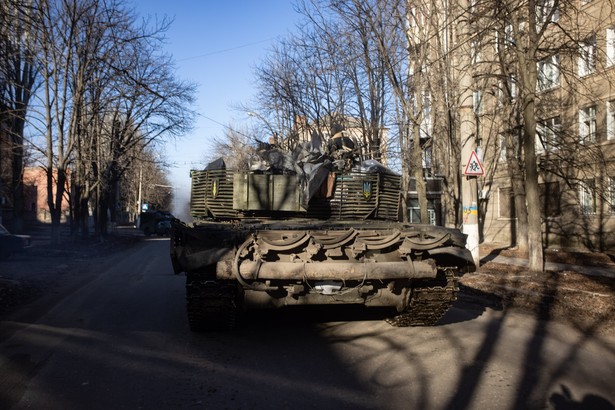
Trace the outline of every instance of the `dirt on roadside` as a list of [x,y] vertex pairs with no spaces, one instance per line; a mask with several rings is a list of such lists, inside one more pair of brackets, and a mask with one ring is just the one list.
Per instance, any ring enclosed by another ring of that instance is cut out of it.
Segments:
[[102,266],[106,256],[127,248],[139,242],[142,238],[138,236],[129,236],[111,235],[103,241],[91,239],[65,240],[58,245],[40,244],[0,261],[0,315],[8,313],[17,307],[48,293],[68,275],[75,274],[89,270],[96,266]]
[[[615,279],[605,277],[585,275],[569,270],[555,272],[531,273],[526,268],[488,261],[482,265],[476,273],[463,275],[460,286],[461,292],[465,297],[482,299],[487,306],[495,306],[499,308],[520,310],[544,320],[554,320],[567,323],[585,332],[596,334],[615,335]],[[615,269],[612,255],[604,253],[576,252],[567,252],[559,250],[546,250],[546,261],[576,265]],[[515,249],[498,248],[497,246],[481,247],[481,256],[486,256],[493,252],[503,256],[527,259],[527,255],[522,255]]]

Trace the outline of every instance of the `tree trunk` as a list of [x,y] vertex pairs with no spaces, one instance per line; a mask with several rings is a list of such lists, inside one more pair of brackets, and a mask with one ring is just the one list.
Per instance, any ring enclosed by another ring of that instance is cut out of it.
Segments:
[[426,184],[423,173],[422,160],[422,151],[420,141],[420,127],[418,123],[413,125],[412,161],[413,170],[420,211],[420,222],[424,224],[429,223],[427,193]]
[[510,245],[515,245],[521,253],[526,254],[528,251],[528,217],[526,205],[525,185],[523,175],[523,171],[522,166],[519,160],[519,145],[514,143],[514,135],[509,133],[506,137],[506,150],[507,170],[511,181],[512,191],[514,202],[515,220],[511,222],[515,224],[515,232],[511,236],[511,240],[515,242]]
[[24,158],[23,133],[24,129],[24,120],[18,116],[25,115],[25,110],[20,110],[19,113],[12,114],[11,141],[11,162],[12,166],[11,171],[11,185],[13,201],[13,210],[12,229],[15,233],[19,233],[23,232],[24,226],[24,212],[25,208],[23,180]]
[[[51,241],[52,245],[56,245],[60,243],[61,216],[62,216],[62,200],[64,193],[64,189],[66,181],[66,174],[63,168],[57,168],[56,173],[56,180],[54,184],[54,177],[53,179],[54,169],[48,166],[47,171],[47,200],[51,218]],[[55,195],[53,190],[55,186]]]
[[522,112],[523,118],[523,152],[525,176],[526,207],[528,215],[528,240],[529,262],[529,270],[533,272],[542,272],[544,268],[541,222],[541,216],[540,195],[539,191],[537,161],[535,149],[536,122],[534,89],[536,89],[537,77],[536,63],[532,61],[525,65],[525,72],[523,72],[521,77],[524,85],[525,93]]
[[524,142],[525,177],[526,181],[526,202],[528,213],[528,240],[529,262],[529,270],[533,272],[542,272],[544,269],[542,236],[541,223],[541,211],[535,148],[535,131],[535,126],[536,124],[533,112],[533,104],[528,104],[524,110],[532,110],[532,114],[526,116],[523,142]]
[[522,102],[521,111],[523,126],[522,142],[525,177],[526,207],[528,215],[528,246],[529,270],[533,272],[544,272],[544,266],[541,221],[541,212],[537,161],[535,149],[536,131],[536,91],[538,83],[537,62],[537,52],[539,44],[539,36],[536,26],[536,10],[534,1],[530,1],[527,7],[528,34],[524,40],[518,39],[516,51],[519,62],[519,77],[522,95],[520,97]]

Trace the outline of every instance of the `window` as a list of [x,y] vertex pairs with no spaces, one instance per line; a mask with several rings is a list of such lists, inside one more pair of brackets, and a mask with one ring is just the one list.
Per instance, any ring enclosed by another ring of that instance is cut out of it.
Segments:
[[606,112],[606,116],[607,138],[609,140],[615,140],[615,99],[607,102]]
[[537,86],[539,91],[543,91],[559,86],[560,79],[559,64],[559,55],[554,55],[537,63],[538,65],[538,82]]
[[536,5],[536,14],[538,22],[542,24],[548,21],[551,22],[556,22],[559,20],[560,14],[559,8],[554,4],[556,0],[537,0]]
[[496,30],[496,51],[504,50],[511,46],[515,45],[514,37],[514,33],[512,24],[508,24],[504,26],[503,34]]
[[515,45],[514,34],[513,25],[511,24],[507,24],[504,29],[505,37],[505,44],[507,48],[510,45]]
[[499,218],[514,219],[515,215],[514,200],[512,188],[499,188],[498,193],[498,214]]
[[615,214],[615,177],[609,177],[608,180],[608,203],[607,205],[610,213]]
[[607,67],[615,65],[615,28],[611,27],[606,30],[606,65]]
[[507,156],[506,158],[507,152],[507,145],[506,136],[501,134],[498,136],[499,154],[499,162],[506,162],[507,160]]
[[422,153],[422,168],[425,170],[431,170],[432,166],[432,157],[433,159],[432,149],[431,145],[428,146],[423,148]]
[[594,180],[584,180],[579,183],[579,203],[581,210],[582,214],[591,214],[596,213],[597,208],[596,195],[596,190]]
[[505,104],[509,99],[516,99],[518,95],[517,84],[516,79],[514,75],[510,75],[507,80],[500,80],[498,86],[498,99],[501,104]]
[[480,63],[482,61],[481,44],[479,40],[475,39],[471,41],[471,63],[474,64]]
[[560,215],[560,188],[558,182],[547,182],[549,183],[540,184],[540,197],[542,206],[541,215],[544,217],[554,217]]
[[409,199],[408,210],[409,217],[408,219],[410,223],[420,223],[420,207],[418,201],[418,199]]
[[508,84],[511,98],[513,99],[517,98],[518,94],[517,87],[517,81],[514,75],[511,75],[508,80]]
[[595,72],[596,68],[596,39],[595,35],[582,42],[579,46],[578,71],[579,76],[585,76]]
[[474,113],[478,115],[482,114],[483,110],[482,97],[482,92],[479,90],[475,90],[473,93],[473,107]]
[[407,34],[412,43],[418,45],[423,41],[421,41],[423,29],[425,27],[424,20],[424,15],[422,9],[418,7],[412,7],[409,11],[407,20],[408,30]]
[[[408,219],[410,223],[422,223],[420,217],[420,208],[419,204],[418,199],[409,199],[408,212]],[[428,215],[428,219],[427,223],[431,225],[436,225],[437,223],[435,204],[433,200],[428,200],[428,207],[427,211]]]
[[516,44],[514,36],[514,29],[512,24],[507,24],[509,25],[506,25],[504,30],[505,36],[504,41],[505,39],[505,46],[507,47],[516,45]]
[[431,108],[431,96],[429,92],[425,91],[422,95],[422,112],[420,128],[421,138],[430,138],[432,133]]
[[584,144],[593,143],[596,141],[596,106],[590,106],[585,108],[584,108],[579,111],[579,139],[580,143]]
[[546,152],[554,152],[558,146],[558,137],[561,125],[560,117],[555,117],[539,122],[537,125],[537,129],[536,152],[539,154]]

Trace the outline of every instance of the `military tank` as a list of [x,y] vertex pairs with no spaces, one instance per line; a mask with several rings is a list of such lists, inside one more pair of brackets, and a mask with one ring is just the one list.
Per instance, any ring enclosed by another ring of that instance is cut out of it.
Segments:
[[188,321],[192,331],[234,328],[239,313],[246,308],[272,308],[293,305],[318,305],[351,304],[392,308],[388,323],[395,326],[433,326],[456,300],[458,279],[462,273],[475,270],[471,254],[465,247],[465,236],[458,230],[437,226],[400,223],[401,201],[401,176],[374,160],[361,161],[352,139],[343,136],[333,138],[324,149],[307,142],[290,154],[272,146],[260,151],[261,161],[247,171],[228,170],[222,159],[212,162],[203,170],[192,170],[191,211],[194,223],[188,224],[174,218],[171,233],[171,258],[174,272],[186,274],[186,296]]

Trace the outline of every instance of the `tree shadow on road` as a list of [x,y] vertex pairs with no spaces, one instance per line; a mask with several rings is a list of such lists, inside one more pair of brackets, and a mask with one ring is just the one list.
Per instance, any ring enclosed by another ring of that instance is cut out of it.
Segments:
[[[580,401],[574,398],[572,391],[559,381],[575,372],[573,363],[579,363],[583,351],[588,344],[596,342],[599,329],[613,317],[613,311],[603,315],[596,315],[589,326],[586,322],[576,323],[571,317],[568,324],[575,329],[579,336],[574,343],[566,346],[567,350],[558,352],[557,359],[548,353],[547,341],[554,336],[558,336],[554,331],[555,314],[559,295],[561,275],[543,272],[544,279],[540,288],[524,292],[520,283],[514,281],[506,286],[499,286],[497,295],[462,286],[460,302],[465,308],[471,307],[478,317],[482,308],[496,308],[502,311],[500,315],[490,319],[486,326],[482,341],[471,362],[463,367],[453,396],[446,407],[448,409],[464,409],[472,407],[474,398],[481,386],[491,362],[497,359],[496,348],[504,334],[507,318],[513,310],[518,311],[522,310],[532,318],[533,325],[523,348],[524,356],[519,364],[520,376],[515,387],[516,394],[510,408],[518,409],[535,408],[544,408],[549,404],[557,409],[582,409],[589,408],[614,409],[613,405],[608,399],[597,394],[587,394]],[[611,345],[597,341],[605,352],[614,353]],[[553,393],[553,389],[559,384],[563,393]],[[472,297],[476,291],[481,295],[477,298]],[[520,277],[515,281],[525,280]]]

